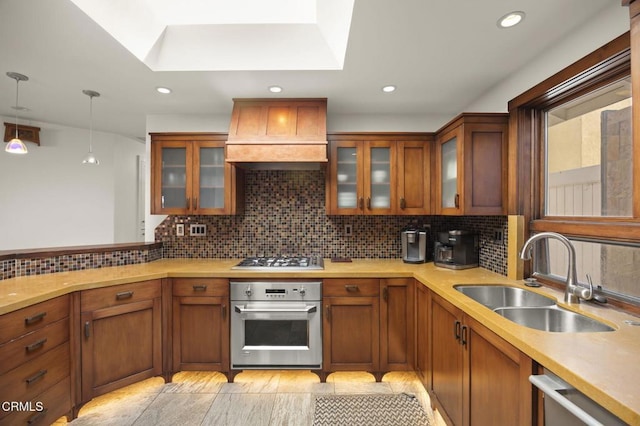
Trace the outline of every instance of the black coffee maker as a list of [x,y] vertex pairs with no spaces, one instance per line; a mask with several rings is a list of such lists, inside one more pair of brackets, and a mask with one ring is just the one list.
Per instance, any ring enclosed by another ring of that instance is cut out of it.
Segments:
[[470,231],[458,230],[453,230],[446,232],[439,232],[436,239],[434,247],[434,265],[452,269],[465,269],[478,267],[479,263],[479,246],[478,235]]

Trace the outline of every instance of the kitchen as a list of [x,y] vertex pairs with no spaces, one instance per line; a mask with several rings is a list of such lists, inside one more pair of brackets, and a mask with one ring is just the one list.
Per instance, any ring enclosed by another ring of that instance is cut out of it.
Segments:
[[[187,237],[181,241],[173,237],[173,225],[186,218],[170,217],[156,230],[156,224],[164,218],[146,215],[145,222],[147,235],[154,235],[154,228],[158,240],[166,244],[167,250],[176,250],[169,257],[182,257],[181,253],[188,253],[194,257],[209,257],[212,252],[225,251],[225,257],[238,258],[253,254],[274,252],[295,253],[315,242],[321,241],[317,250],[327,257],[340,256],[359,258],[381,257],[386,258],[398,258],[399,239],[396,231],[406,224],[406,218],[396,216],[384,217],[355,217],[327,216],[324,212],[323,199],[324,181],[320,173],[274,173],[257,171],[249,173],[247,185],[253,189],[247,191],[247,197],[245,201],[252,208],[247,208],[243,220],[232,216],[195,218],[199,221],[205,221],[209,230],[215,229],[218,236],[224,234],[225,238],[205,237],[207,242]],[[195,114],[188,117],[159,114],[151,114],[146,117],[146,132],[150,133],[184,131],[217,131],[226,132],[228,128],[228,117],[206,116]],[[432,126],[422,124],[418,127],[402,125],[392,118],[389,125],[367,123],[364,117],[343,117],[339,115],[329,118],[330,131],[391,131],[437,130],[449,117]],[[498,228],[507,229],[506,217],[485,217],[471,218],[469,222],[462,218],[436,217],[425,217],[433,229],[457,227],[461,224],[472,226],[480,232],[483,239],[488,240],[493,229]],[[300,191],[301,185],[285,181],[282,198],[273,197],[267,198],[257,196],[261,191],[287,176],[294,181],[302,181],[304,187],[309,187],[311,193],[295,198],[294,205],[303,205],[311,210],[304,212],[304,218],[296,217],[297,208],[291,208],[283,198],[293,191]],[[86,217],[91,217],[91,210],[87,211],[78,208],[48,226],[64,228],[70,217],[80,225],[85,224],[77,233],[87,236],[96,231],[89,221],[85,222]],[[507,269],[506,252],[502,255],[481,257],[481,266],[505,275]],[[10,229],[28,229],[39,224],[34,217],[29,217],[29,212],[14,215],[2,222],[18,224]],[[619,35],[627,29],[614,26],[610,34],[602,35],[602,39],[593,42],[593,46],[576,55],[574,61]],[[504,111],[506,101],[543,79],[538,77],[522,84],[521,88],[502,99],[499,106],[484,106],[489,111]],[[98,182],[110,179],[104,170],[86,175],[84,169],[78,169],[78,174],[82,173],[82,180],[90,179]],[[232,231],[238,227],[238,220],[246,221],[241,243],[237,241],[238,233]],[[293,220],[296,238],[286,239],[290,233],[284,219]],[[627,20],[626,9],[620,11],[611,7],[611,14],[619,20],[621,16]],[[355,235],[351,240],[342,235],[347,225],[351,225]],[[29,241],[25,238],[15,237],[14,231],[7,229],[7,236],[14,241]],[[23,161],[20,165],[20,175],[27,175],[29,164]],[[320,223],[311,226],[304,220],[313,217],[320,217]],[[104,241],[92,241],[67,243],[62,245],[96,244]],[[5,155],[2,159],[3,170],[11,170],[11,166]],[[27,93],[29,81],[20,85],[21,93]],[[264,227],[265,233],[260,232],[261,221],[267,218],[269,223]],[[39,149],[47,149],[43,138],[43,146],[39,148],[34,147],[30,152],[36,154]],[[70,200],[71,205],[81,205],[83,200]],[[43,242],[40,246],[50,247],[57,244]],[[77,114],[86,118],[86,113],[84,109]],[[38,173],[34,171],[30,179],[38,178]],[[472,104],[463,110],[476,110]],[[59,131],[68,135],[72,131],[63,129]],[[101,99],[96,98],[93,105],[98,106]],[[108,200],[113,196],[107,193],[103,197]],[[279,212],[276,214],[261,214],[259,212]],[[20,248],[34,248],[34,243]],[[5,121],[12,122],[9,112]],[[108,232],[110,226],[105,226],[102,231]],[[21,227],[19,220],[27,220]],[[105,160],[103,165],[109,166],[109,161]],[[121,191],[116,191],[117,197],[122,195]],[[85,148],[81,145],[78,149],[82,152]],[[146,193],[145,200],[149,200],[150,196]],[[9,87],[11,94],[13,96],[13,87]],[[28,181],[37,187],[37,182]],[[13,245],[6,249],[19,248]],[[41,163],[38,167],[49,167]],[[101,210],[101,216],[108,214]],[[63,134],[60,143],[65,140]],[[457,110],[451,117],[461,111]],[[566,64],[573,62],[567,59]],[[330,96],[329,105],[333,102]],[[268,238],[260,238],[267,234]],[[146,237],[150,242],[154,239]],[[113,168],[118,164],[114,161]],[[447,221],[443,225],[440,221]]]

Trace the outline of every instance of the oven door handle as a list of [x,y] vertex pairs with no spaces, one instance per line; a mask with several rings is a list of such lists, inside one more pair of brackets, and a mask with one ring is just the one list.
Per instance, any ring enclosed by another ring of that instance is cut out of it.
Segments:
[[281,308],[246,308],[242,306],[235,305],[235,311],[240,314],[251,313],[305,313],[309,314],[317,311],[317,307],[314,305],[309,305],[303,308],[295,308],[291,309]]

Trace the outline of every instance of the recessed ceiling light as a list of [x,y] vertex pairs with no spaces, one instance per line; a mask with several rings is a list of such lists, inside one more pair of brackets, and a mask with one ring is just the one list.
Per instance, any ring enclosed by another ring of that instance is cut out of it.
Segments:
[[521,11],[515,11],[507,14],[503,16],[498,20],[497,24],[499,28],[509,28],[514,26],[520,23],[525,17],[525,13]]
[[268,88],[270,92],[275,93],[279,93],[283,91],[282,87],[275,85],[273,86],[271,86]]
[[169,88],[165,87],[158,87],[156,88],[157,92],[158,92],[162,94],[169,94],[173,91]]
[[396,90],[396,86],[394,85],[388,85],[383,87],[382,86],[382,91],[386,93],[390,93],[395,91]]

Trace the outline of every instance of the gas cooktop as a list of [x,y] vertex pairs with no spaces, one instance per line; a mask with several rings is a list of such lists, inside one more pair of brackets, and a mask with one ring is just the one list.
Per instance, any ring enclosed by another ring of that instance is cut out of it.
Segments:
[[319,256],[272,256],[268,257],[249,257],[243,260],[232,268],[236,270],[278,271],[282,270],[289,271],[322,270],[324,267],[323,258]]

